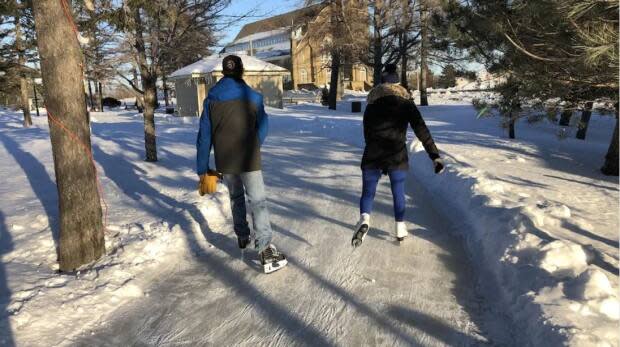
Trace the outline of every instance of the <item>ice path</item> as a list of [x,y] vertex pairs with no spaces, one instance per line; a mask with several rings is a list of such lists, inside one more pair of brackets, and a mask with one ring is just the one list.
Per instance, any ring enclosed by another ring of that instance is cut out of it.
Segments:
[[294,116],[283,112],[272,116],[270,137],[263,150],[264,172],[269,196],[275,242],[290,258],[290,267],[270,275],[260,273],[253,253],[248,253],[242,259],[229,223],[209,223],[209,212],[199,231],[185,231],[195,253],[193,260],[161,280],[145,297],[119,309],[108,325],[78,340],[77,345],[146,345],[169,346],[189,345],[358,346],[366,345],[467,346],[506,344],[501,331],[493,331],[492,317],[475,291],[475,278],[459,239],[454,238],[441,215],[431,207],[425,191],[411,179],[408,183],[408,213],[410,237],[399,246],[390,236],[393,226],[389,185],[384,177],[377,192],[372,228],[363,245],[353,252],[350,245],[351,227],[357,217],[357,201],[361,186],[359,164],[361,149],[359,116],[313,116],[313,109],[301,109]]

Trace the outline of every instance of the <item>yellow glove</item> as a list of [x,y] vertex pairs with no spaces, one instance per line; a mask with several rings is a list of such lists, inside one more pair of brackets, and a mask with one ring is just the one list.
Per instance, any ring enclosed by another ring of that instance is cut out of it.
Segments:
[[217,189],[217,184],[220,178],[221,178],[221,174],[213,170],[209,170],[206,174],[201,175],[198,187],[199,195],[203,196],[206,194],[214,194]]

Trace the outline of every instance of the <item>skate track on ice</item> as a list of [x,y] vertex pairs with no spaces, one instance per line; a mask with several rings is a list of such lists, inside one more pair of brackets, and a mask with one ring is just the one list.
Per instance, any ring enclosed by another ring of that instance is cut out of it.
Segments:
[[[149,295],[118,309],[106,325],[73,341],[80,346],[131,345],[177,346],[186,345],[357,346],[368,345],[457,346],[506,345],[507,335],[487,309],[475,290],[476,280],[460,241],[450,233],[450,226],[431,205],[423,188],[410,178],[407,185],[407,217],[410,235],[400,246],[391,236],[393,226],[392,201],[387,178],[383,177],[377,191],[371,229],[362,246],[353,252],[351,245],[352,226],[358,219],[358,200],[361,189],[361,173],[359,166],[362,150],[361,114],[353,115],[342,112],[326,113],[323,107],[303,105],[283,110],[270,110],[270,134],[263,150],[263,166],[274,233],[274,242],[289,258],[289,267],[270,275],[262,274],[256,262],[256,252],[248,251],[242,259],[229,219],[224,224],[206,220],[196,220],[201,226],[201,231],[184,230],[194,250],[193,260],[163,278],[152,288],[148,288]],[[187,144],[192,147],[195,137],[187,137]],[[431,169],[429,163],[414,162],[413,165],[426,165]]]

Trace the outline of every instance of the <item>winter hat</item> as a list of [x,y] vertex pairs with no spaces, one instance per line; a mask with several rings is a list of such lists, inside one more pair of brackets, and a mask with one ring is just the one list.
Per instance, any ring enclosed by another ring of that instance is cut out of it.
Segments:
[[241,78],[244,70],[242,61],[240,57],[235,55],[229,55],[224,58],[222,62],[223,74],[225,76],[237,78]]
[[386,64],[383,72],[381,78],[382,83],[389,83],[396,84],[400,82],[400,79],[397,73],[397,66],[394,64]]

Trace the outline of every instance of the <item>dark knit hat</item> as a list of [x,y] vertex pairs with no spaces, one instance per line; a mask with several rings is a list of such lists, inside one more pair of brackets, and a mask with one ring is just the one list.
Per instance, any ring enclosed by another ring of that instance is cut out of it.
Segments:
[[228,55],[222,60],[223,75],[226,76],[238,78],[241,78],[244,70],[242,61],[240,57],[235,55]]
[[396,64],[386,64],[384,70],[384,71],[381,76],[381,82],[384,83],[390,83],[395,84],[400,82],[400,79],[397,72],[397,68]]

